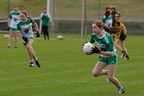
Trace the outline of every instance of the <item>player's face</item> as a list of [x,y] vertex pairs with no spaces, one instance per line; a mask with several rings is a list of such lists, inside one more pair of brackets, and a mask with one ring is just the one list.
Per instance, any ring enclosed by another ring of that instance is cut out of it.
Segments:
[[116,21],[120,20],[120,16],[117,14],[115,14],[115,19]]
[[26,15],[22,13],[20,15],[20,19],[23,21],[27,20],[26,19]]
[[16,13],[18,11],[18,7],[13,7],[13,9]]
[[43,11],[45,14],[47,10],[45,9]]
[[101,30],[100,29],[96,24],[92,24],[92,27],[93,33],[97,34],[100,33]]

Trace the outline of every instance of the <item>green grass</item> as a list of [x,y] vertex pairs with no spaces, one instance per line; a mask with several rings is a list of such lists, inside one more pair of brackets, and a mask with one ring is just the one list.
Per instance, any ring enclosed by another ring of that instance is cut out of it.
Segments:
[[[36,67],[30,68],[28,67],[29,61],[26,50],[19,38],[19,46],[16,50],[13,46],[11,48],[7,48],[7,39],[3,39],[3,34],[0,34],[0,50],[1,48],[0,55],[0,96],[120,96],[117,94],[115,94],[117,88],[112,84],[106,82],[106,76],[101,76],[96,78],[91,75],[91,72],[97,61],[99,55],[95,54],[96,55],[85,55],[81,50],[81,45],[85,43],[87,40],[82,41],[78,39],[81,36],[75,35],[69,35],[63,34],[66,40],[55,40],[53,39],[48,41],[48,40],[39,39],[35,39],[33,46],[37,56],[42,66],[41,68]],[[143,91],[144,87],[143,82],[144,79],[143,74],[144,74],[143,67],[144,69],[143,60],[143,56],[144,52],[143,50],[144,46],[142,42],[144,37],[142,36],[128,36],[126,43],[127,48],[129,52],[131,59],[126,61],[122,59],[119,59],[119,64],[118,64],[115,76],[120,80],[122,84],[125,88],[126,92],[123,96],[143,96]],[[57,35],[51,34],[51,38],[56,38]],[[118,52],[119,56],[120,54],[119,50]],[[90,35],[88,38],[89,39]]]

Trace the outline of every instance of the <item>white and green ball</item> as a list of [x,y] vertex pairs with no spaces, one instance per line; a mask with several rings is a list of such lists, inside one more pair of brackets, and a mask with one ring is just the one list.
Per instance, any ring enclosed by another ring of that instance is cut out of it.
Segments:
[[84,45],[82,49],[85,54],[90,55],[92,50],[93,47],[94,49],[94,45],[91,43],[89,42],[85,44]]

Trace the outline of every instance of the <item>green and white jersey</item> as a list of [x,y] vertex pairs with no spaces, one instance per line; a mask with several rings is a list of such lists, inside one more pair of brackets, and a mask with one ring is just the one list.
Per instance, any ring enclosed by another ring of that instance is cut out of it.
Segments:
[[[110,16],[106,18],[106,16],[103,16],[102,21],[106,26],[111,27],[112,25],[113,18],[111,14]],[[104,33],[108,34],[110,33],[107,33],[104,29],[103,31]]]
[[36,22],[27,18],[26,21],[22,21],[20,20],[17,24],[17,32],[19,32],[26,37],[29,38],[33,37],[34,39],[34,34],[32,28],[33,23],[37,23]]
[[12,11],[9,16],[10,21],[11,19],[10,26],[12,28],[17,28],[18,17],[19,19],[20,17],[20,12],[19,11],[17,12]]
[[112,25],[113,18],[111,14],[110,16],[106,18],[106,16],[103,16],[102,21],[106,26],[111,27]]
[[[94,33],[91,35],[91,38],[89,42],[92,43],[96,42],[99,47],[102,51],[111,52],[109,53],[114,53],[115,56],[116,54],[116,50],[114,46],[114,43],[111,36],[107,34],[103,35],[105,36],[99,37]],[[111,56],[109,56],[101,54],[101,57],[107,58]]]
[[42,25],[47,26],[49,26],[50,15],[47,13],[41,13],[41,15]]

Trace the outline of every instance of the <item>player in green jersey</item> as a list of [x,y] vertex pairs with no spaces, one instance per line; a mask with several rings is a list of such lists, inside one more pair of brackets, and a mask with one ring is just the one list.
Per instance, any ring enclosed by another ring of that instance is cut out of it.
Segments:
[[34,34],[32,28],[33,26],[34,28],[37,32],[36,34],[38,38],[40,36],[38,26],[35,21],[33,21],[29,16],[28,18],[28,13],[26,11],[22,11],[20,14],[20,19],[21,19],[17,24],[17,31],[18,37],[19,35],[22,39],[23,44],[25,45],[28,52],[29,57],[30,59],[30,63],[29,67],[33,67],[34,66],[33,59],[34,59],[37,66],[40,67],[40,65],[38,61],[38,58],[36,56],[33,48],[32,45],[34,41]]
[[18,46],[17,42],[18,44],[18,41],[16,31],[16,29],[17,25],[16,25],[20,17],[20,11],[19,13],[18,8],[19,7],[15,6],[13,7],[13,11],[10,13],[8,21],[8,27],[10,30],[10,36],[8,40],[8,48],[10,48],[12,40],[12,36],[14,35],[15,41],[15,48],[19,47]]
[[49,25],[50,21],[49,23],[50,19],[50,14],[47,13],[47,9],[45,7],[43,10],[43,13],[41,13],[41,17],[40,15],[42,22],[42,29],[45,41],[47,37],[48,41],[49,39],[49,30],[48,32]]
[[[116,53],[116,50],[114,46],[114,43],[111,36],[107,34],[102,31],[103,29],[109,33],[111,34],[115,34],[121,30],[121,27],[108,27],[104,25],[101,21],[94,21],[92,25],[93,33],[91,36],[91,38],[89,42],[92,43],[96,42],[100,49],[101,49],[100,51],[97,47],[93,48],[92,53],[96,53],[100,54],[100,57],[92,72],[93,76],[97,77],[101,75],[107,75],[108,78],[110,82],[111,82],[118,88],[117,93],[121,94],[125,92],[124,89],[120,83],[117,78],[114,77],[115,72],[116,68],[116,64],[118,63],[118,57]],[[108,66],[108,70],[102,70],[107,66]]]

